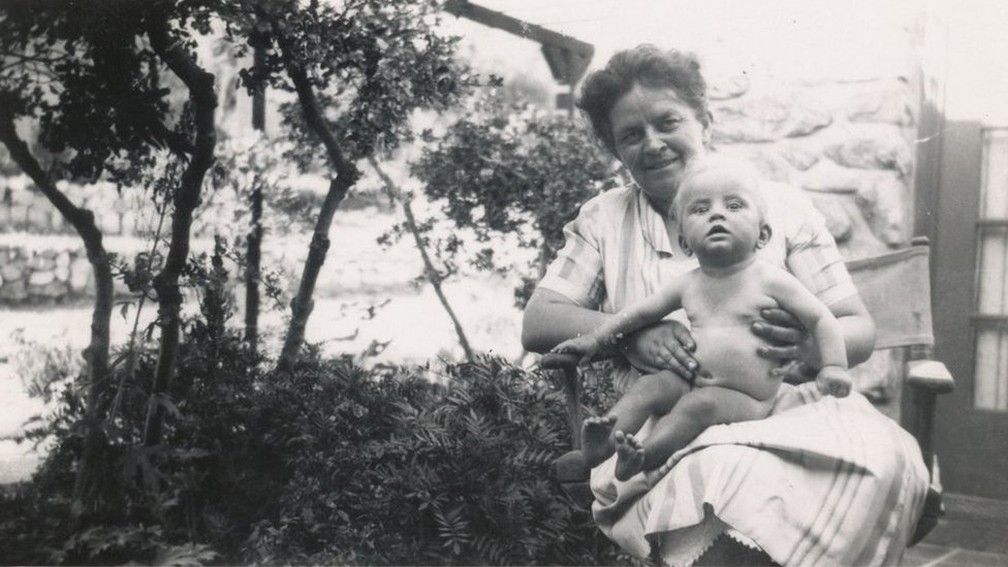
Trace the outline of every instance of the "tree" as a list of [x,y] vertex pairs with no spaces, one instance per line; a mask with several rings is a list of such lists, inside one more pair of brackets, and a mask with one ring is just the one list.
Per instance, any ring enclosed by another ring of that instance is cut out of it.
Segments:
[[[188,155],[189,144],[162,121],[168,107],[156,76],[153,54],[132,45],[138,13],[114,11],[108,2],[85,6],[69,2],[7,2],[0,14],[0,49],[3,60],[0,83],[0,136],[12,157],[81,237],[96,281],[96,296],[91,325],[91,340],[85,352],[87,390],[83,448],[74,491],[75,510],[79,515],[98,513],[99,499],[97,494],[104,439],[103,421],[112,398],[109,377],[109,325],[113,303],[113,277],[110,259],[91,211],[75,206],[56,186],[57,177],[88,182],[103,176],[125,184],[149,161],[154,148],[168,146]],[[15,124],[22,120],[37,121],[40,139],[31,141],[46,150],[45,157],[33,154],[28,142],[20,138]],[[43,167],[43,158],[51,163]]]
[[305,142],[298,160],[308,168],[321,160],[332,174],[329,189],[318,213],[309,252],[292,305],[292,317],[278,362],[278,368],[289,368],[303,344],[306,325],[313,308],[314,287],[330,244],[328,234],[338,205],[360,178],[357,161],[394,148],[411,137],[408,120],[413,110],[423,107],[441,107],[453,101],[466,85],[464,72],[453,58],[455,41],[436,34],[436,2],[383,2],[376,0],[357,0],[336,5],[318,2],[255,2],[248,5],[254,13],[229,18],[234,33],[247,33],[256,24],[268,41],[263,75],[272,81],[271,86],[297,95],[297,112],[290,106],[285,110],[286,121]]
[[[443,282],[455,272],[451,269],[439,269],[430,253],[428,239],[425,235],[423,229],[418,222],[412,208],[412,196],[401,189],[374,158],[370,158],[369,163],[380,178],[386,194],[393,203],[399,203],[402,208],[404,217],[403,227],[411,236],[424,264],[423,277],[430,283],[453,325],[460,344],[467,360],[471,362],[475,360],[475,355],[459,319],[447,298],[442,286]],[[386,235],[382,238],[388,242],[394,235]]]
[[[579,121],[537,111],[527,106],[507,105],[492,97],[473,101],[473,110],[451,125],[443,136],[432,140],[412,169],[415,176],[423,182],[426,196],[442,204],[443,215],[457,227],[473,231],[478,247],[471,260],[477,267],[488,269],[496,266],[495,250],[491,243],[506,235],[517,238],[518,245],[536,252],[536,258],[523,276],[523,284],[516,292],[517,304],[522,305],[563,242],[562,226],[575,217],[582,202],[613,185],[613,162]],[[460,242],[448,249],[465,249]]]

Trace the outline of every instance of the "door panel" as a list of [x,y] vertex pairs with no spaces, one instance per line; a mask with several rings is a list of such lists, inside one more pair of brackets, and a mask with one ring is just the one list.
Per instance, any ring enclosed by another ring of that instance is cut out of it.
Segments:
[[998,498],[1008,498],[1008,334],[1006,330],[1008,291],[1005,281],[1008,264],[1008,131],[984,128],[979,122],[946,122],[943,133],[934,253],[934,307],[937,357],[946,363],[956,380],[956,392],[938,399],[936,450],[941,459],[942,480],[949,491]]

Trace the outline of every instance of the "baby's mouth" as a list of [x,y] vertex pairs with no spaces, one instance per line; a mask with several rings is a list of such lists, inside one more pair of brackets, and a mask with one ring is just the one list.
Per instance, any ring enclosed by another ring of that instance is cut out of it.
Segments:
[[729,234],[729,231],[724,227],[720,225],[715,225],[708,231],[707,236],[710,236],[720,234]]

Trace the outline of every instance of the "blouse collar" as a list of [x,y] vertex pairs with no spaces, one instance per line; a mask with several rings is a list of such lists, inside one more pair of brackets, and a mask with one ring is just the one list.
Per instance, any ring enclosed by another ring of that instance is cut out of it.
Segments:
[[641,225],[642,234],[644,241],[661,255],[673,256],[678,247],[671,242],[666,226],[665,217],[654,208],[651,202],[640,188],[635,185],[633,187],[636,194],[636,206]]

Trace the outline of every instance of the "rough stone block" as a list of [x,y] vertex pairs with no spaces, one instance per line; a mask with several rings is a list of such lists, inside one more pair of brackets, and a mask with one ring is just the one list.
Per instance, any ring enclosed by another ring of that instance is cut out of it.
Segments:
[[901,81],[896,81],[877,87],[871,90],[857,93],[849,101],[846,106],[846,114],[851,122],[876,122],[893,124],[906,127],[914,125],[915,121],[912,108],[913,98],[906,83]]
[[743,99],[720,105],[714,110],[716,118],[712,127],[713,138],[716,143],[768,142],[790,137],[805,136],[832,124],[832,116],[829,111],[791,97],[763,97],[761,98]]
[[24,279],[24,266],[23,262],[11,262],[0,267],[0,276],[2,276],[4,280],[9,282]]
[[10,206],[4,203],[0,203],[0,231],[6,231],[11,229],[11,213]]
[[812,199],[815,206],[823,215],[825,220],[827,229],[838,243],[843,243],[850,239],[853,229],[853,223],[850,215],[844,206],[834,198],[820,197],[813,196]]
[[50,207],[40,203],[36,203],[27,207],[26,218],[28,226],[33,232],[44,233],[49,233],[51,229],[50,222]]
[[858,204],[869,224],[873,233],[882,241],[891,246],[904,244],[909,234],[907,203],[909,191],[906,185],[892,173],[886,177],[881,177],[858,193]]
[[28,282],[29,288],[33,287],[44,286],[56,280],[55,272],[51,270],[46,270],[44,271],[34,271],[29,275]]
[[840,193],[855,193],[862,189],[868,182],[863,172],[849,168],[843,167],[828,159],[821,159],[807,171],[798,176],[798,182],[801,187],[810,191]]
[[47,271],[53,269],[55,266],[55,261],[53,257],[48,257],[42,254],[34,254],[27,262],[27,268],[36,271]]
[[710,100],[719,101],[737,98],[743,95],[749,90],[750,84],[748,77],[741,75],[733,75],[731,76],[718,76],[713,78],[709,83],[708,95]]
[[21,302],[28,298],[27,287],[22,279],[15,281],[6,281],[0,291],[0,299],[10,302]]
[[913,164],[913,156],[910,146],[897,129],[874,129],[863,131],[853,137],[843,140],[826,148],[825,153],[840,165],[861,169],[887,169],[896,171],[905,176],[911,172]]
[[788,144],[778,147],[778,151],[781,157],[789,163],[795,168],[801,171],[807,170],[817,163],[820,158],[818,151],[814,151],[796,144]]
[[13,204],[9,207],[10,217],[10,223],[12,229],[19,230],[24,229],[26,223],[28,206],[21,204]]
[[70,264],[69,271],[69,276],[67,280],[70,289],[75,293],[83,293],[92,279],[92,271],[89,261],[84,257],[73,258]]
[[36,285],[29,283],[27,290],[28,295],[32,297],[48,299],[58,299],[67,295],[68,287],[66,283],[54,279],[44,284]]

